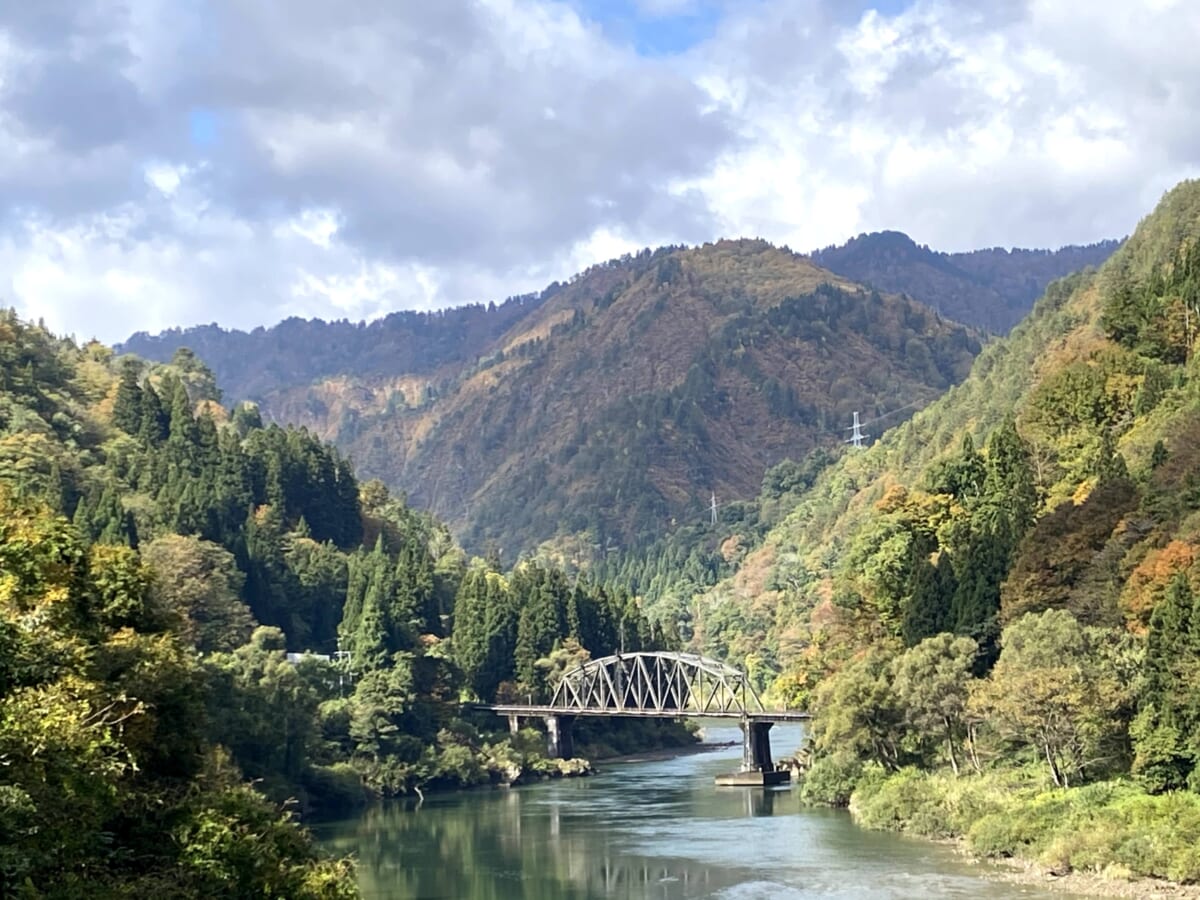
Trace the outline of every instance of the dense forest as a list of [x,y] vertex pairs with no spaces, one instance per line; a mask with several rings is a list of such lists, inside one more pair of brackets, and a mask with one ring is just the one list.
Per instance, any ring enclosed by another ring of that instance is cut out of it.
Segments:
[[1200,183],[1188,182],[1173,190],[1104,266],[1055,283],[1011,336],[986,347],[966,380],[865,451],[848,452],[823,469],[764,540],[741,554],[733,573],[695,598],[689,610],[692,645],[759,672],[777,699],[815,712],[803,791],[810,799],[849,805],[864,824],[960,838],[981,854],[1035,856],[1056,870],[1086,869],[1200,881],[1200,684],[1200,578],[1198,465],[1200,392],[1194,349],[1200,306]]
[[844,277],[882,291],[906,294],[922,301],[946,317],[996,334],[1005,334],[1027,314],[1050,282],[1088,267],[1100,266],[1117,248],[1120,242],[1109,240],[1085,246],[1067,246],[1054,251],[1044,250],[996,248],[959,253],[936,252],[900,232],[888,231],[861,235],[840,246],[832,246],[812,253],[814,262]]
[[[669,639],[650,627],[632,598],[530,560],[502,573],[495,559],[468,559],[441,523],[408,507],[378,482],[361,483],[340,453],[302,429],[265,426],[252,404],[223,408],[213,374],[188,350],[156,366],[92,342],[82,347],[0,312],[0,786],[0,894],[34,897],[237,896],[339,897],[355,895],[348,863],[320,859],[292,812],[336,808],[422,788],[508,781],[579,765],[543,757],[538,733],[502,734],[491,716],[464,712],[464,699],[545,695],[571,664],[620,649],[660,648]],[[601,737],[608,743],[680,738],[669,730],[629,729]]]

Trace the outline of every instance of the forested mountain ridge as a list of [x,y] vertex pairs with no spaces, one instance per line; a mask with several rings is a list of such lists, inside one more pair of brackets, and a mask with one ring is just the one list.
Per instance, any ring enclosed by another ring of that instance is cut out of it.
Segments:
[[843,245],[828,247],[810,254],[815,263],[851,280],[885,291],[906,294],[922,301],[950,319],[998,334],[1005,334],[1029,312],[1050,281],[1102,263],[1119,247],[1119,241],[1109,240],[1083,246],[1066,246],[1056,250],[1011,249],[996,248],[956,253],[936,252],[900,232],[884,231],[860,235]]
[[[131,336],[118,350],[166,363],[181,346],[191,349],[213,369],[223,388],[234,401],[262,401],[283,389],[309,384],[334,374],[382,381],[410,376],[415,384],[434,383],[484,354],[495,340],[554,293],[554,285],[540,295],[520,296],[487,307],[477,304],[432,313],[409,311],[394,313],[371,323],[290,318],[269,328],[257,328],[249,332],[225,329],[216,324],[169,330],[152,336],[142,331]],[[409,396],[409,403],[421,402],[422,395]]]
[[[1102,533],[1071,537],[1100,552],[1109,536],[1095,516],[1108,500],[1127,512],[1165,488],[1162,478],[1184,479],[1183,462],[1162,466],[1163,452],[1173,460],[1189,454],[1194,416],[1191,340],[1196,334],[1196,313],[1191,308],[1191,242],[1200,231],[1200,186],[1190,181],[1173,190],[1101,269],[1085,271],[1053,283],[1029,316],[1011,334],[988,345],[975,362],[970,376],[863,452],[848,453],[822,473],[736,575],[700,600],[695,614],[706,621],[696,641],[714,651],[730,648],[734,663],[747,649],[770,658],[768,669],[786,670],[808,653],[814,624],[824,613],[863,602],[874,604],[889,629],[900,629],[911,588],[908,578],[914,539],[937,559],[964,549],[973,528],[963,522],[978,513],[987,491],[1010,476],[1023,482],[1021,501],[1005,498],[1012,534],[1003,540],[1005,560],[992,560],[992,582],[981,590],[991,600],[1028,591],[1004,580],[1011,572],[1031,584],[1060,582],[1054,602],[1064,602],[1076,583],[1119,593],[1130,571],[1119,566],[1105,575],[1076,559],[1081,569],[1056,576],[1032,566],[1038,552],[1051,552],[1060,542],[1048,533],[1026,536],[1027,528],[1100,528]],[[989,472],[988,464],[1001,458],[991,441],[1009,442],[1022,462],[1018,473]],[[1148,550],[1123,514],[1107,524],[1120,528],[1132,561]],[[1152,525],[1153,540],[1160,540],[1181,524],[1171,518]],[[1121,468],[1130,473],[1131,494],[1107,484]],[[971,627],[997,629],[1002,623],[998,607]],[[1118,616],[1111,603],[1104,615]],[[1106,555],[1105,566],[1121,562]]]
[[[855,409],[868,416],[931,400],[963,376],[980,345],[972,333],[914,302],[865,290],[814,266],[808,259],[759,241],[723,241],[697,248],[666,248],[612,261],[544,293],[469,366],[453,374],[447,366],[423,378],[330,376],[311,384],[285,386],[261,399],[266,417],[304,424],[337,443],[362,471],[405,490],[411,500],[446,519],[471,548],[493,542],[511,556],[551,539],[564,538],[572,556],[653,540],[678,523],[703,520],[711,493],[722,502],[756,496],[766,468],[823,444],[838,443]],[[144,341],[130,343],[126,349],[154,352]]]

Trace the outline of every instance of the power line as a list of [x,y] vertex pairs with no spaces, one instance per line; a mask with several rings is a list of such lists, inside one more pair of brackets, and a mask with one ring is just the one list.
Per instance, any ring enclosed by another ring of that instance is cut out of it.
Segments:
[[870,420],[860,423],[867,424],[875,423],[911,408],[921,406],[927,405],[929,401],[917,400],[878,416]]

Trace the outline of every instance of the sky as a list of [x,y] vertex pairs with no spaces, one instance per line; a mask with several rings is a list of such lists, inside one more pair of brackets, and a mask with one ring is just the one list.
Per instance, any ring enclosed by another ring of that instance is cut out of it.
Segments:
[[399,309],[432,309],[532,292],[601,261],[647,246],[747,236],[807,251],[886,227],[945,251],[997,246],[1053,247],[1126,235],[1171,185],[1200,171],[1200,5],[1192,0],[987,0],[339,0],[0,0],[0,304],[76,338],[121,341],[135,331],[210,323],[248,329],[294,316],[365,320]]

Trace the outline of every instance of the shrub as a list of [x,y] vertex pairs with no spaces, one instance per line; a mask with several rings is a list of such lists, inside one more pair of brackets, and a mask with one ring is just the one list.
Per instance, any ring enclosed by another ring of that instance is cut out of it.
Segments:
[[847,752],[837,752],[817,759],[803,776],[800,791],[801,798],[806,802],[842,807],[848,806],[852,795],[863,773],[863,764],[856,756]]

